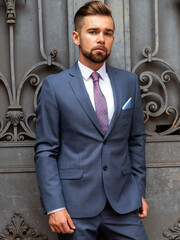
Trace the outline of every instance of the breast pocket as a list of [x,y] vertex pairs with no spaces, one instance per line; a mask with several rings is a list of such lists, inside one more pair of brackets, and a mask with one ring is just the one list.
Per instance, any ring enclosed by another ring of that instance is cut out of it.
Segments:
[[130,109],[122,110],[121,109],[120,115],[120,119],[123,121],[127,120],[125,121],[131,121],[133,112],[133,110],[131,107]]
[[134,109],[131,108],[127,109],[121,110],[121,113],[119,114],[124,115],[126,116],[127,115],[132,115],[133,110]]
[[129,131],[131,124],[133,111],[131,107],[130,109],[122,110],[121,111],[117,120],[116,127],[119,129],[121,129],[121,133],[127,135]]

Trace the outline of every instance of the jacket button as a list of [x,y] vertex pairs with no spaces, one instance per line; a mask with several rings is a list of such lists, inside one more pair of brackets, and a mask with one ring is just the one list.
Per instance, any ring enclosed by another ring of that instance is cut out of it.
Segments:
[[103,167],[104,172],[105,171],[109,168],[105,165],[104,167]]
[[103,144],[106,144],[107,143],[107,139],[106,138],[103,142]]

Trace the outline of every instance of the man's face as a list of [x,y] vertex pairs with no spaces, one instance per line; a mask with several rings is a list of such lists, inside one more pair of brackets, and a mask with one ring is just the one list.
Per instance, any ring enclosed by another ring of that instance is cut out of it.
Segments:
[[78,35],[76,35],[76,40],[74,40],[75,44],[79,46],[80,54],[80,59],[81,63],[87,66],[89,66],[95,63],[101,66],[108,57],[110,54],[112,46],[114,39],[114,24],[112,18],[109,16],[95,15],[91,15],[93,16],[88,16],[84,17],[83,22],[83,24],[80,33],[74,32]]

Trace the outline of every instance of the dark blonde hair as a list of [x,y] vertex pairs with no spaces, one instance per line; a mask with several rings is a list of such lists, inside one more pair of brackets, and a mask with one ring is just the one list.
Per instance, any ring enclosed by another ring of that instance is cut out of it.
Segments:
[[83,18],[86,16],[93,15],[99,15],[110,16],[114,22],[110,8],[106,5],[99,1],[92,1],[85,3],[76,13],[74,19],[75,31],[76,31],[80,32],[82,27]]

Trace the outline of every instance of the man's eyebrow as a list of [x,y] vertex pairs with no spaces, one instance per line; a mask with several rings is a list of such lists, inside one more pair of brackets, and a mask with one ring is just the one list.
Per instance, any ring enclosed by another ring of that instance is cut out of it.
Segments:
[[[87,31],[98,30],[99,30],[99,28],[91,27],[93,28],[88,28]],[[109,28],[105,28],[105,31],[112,32],[114,32],[114,29]]]
[[98,30],[100,28],[91,27],[93,28],[88,28],[87,31],[94,30]]
[[112,29],[106,28],[105,30],[110,32],[114,32],[114,29]]

